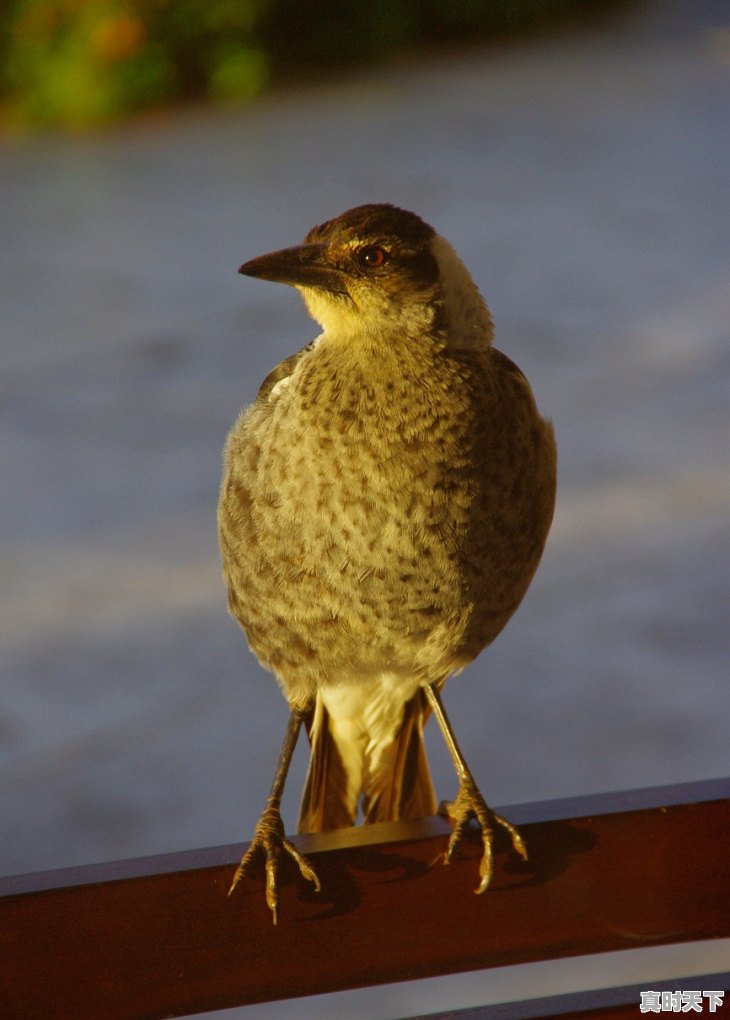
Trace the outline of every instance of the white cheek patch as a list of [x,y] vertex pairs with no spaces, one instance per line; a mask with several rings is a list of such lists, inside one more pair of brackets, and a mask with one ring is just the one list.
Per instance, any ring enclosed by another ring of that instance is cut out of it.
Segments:
[[437,261],[448,322],[449,345],[464,349],[486,349],[491,345],[493,337],[493,326],[491,316],[482,296],[464,264],[448,241],[437,234],[431,242],[431,252]]

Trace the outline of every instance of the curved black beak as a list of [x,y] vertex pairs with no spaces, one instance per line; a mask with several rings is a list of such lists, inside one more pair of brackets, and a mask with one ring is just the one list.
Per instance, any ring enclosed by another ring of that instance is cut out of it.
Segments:
[[328,246],[324,244],[305,244],[280,250],[251,259],[240,267],[239,273],[256,278],[296,286],[313,287],[339,293],[347,293],[344,281],[344,272],[331,263],[328,257]]

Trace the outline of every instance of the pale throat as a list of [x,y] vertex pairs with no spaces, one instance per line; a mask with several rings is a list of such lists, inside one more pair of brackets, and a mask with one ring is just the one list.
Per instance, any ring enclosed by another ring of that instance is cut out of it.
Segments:
[[397,304],[385,298],[379,301],[377,295],[369,295],[366,302],[357,293],[353,299],[335,297],[318,289],[299,287],[302,297],[311,317],[323,327],[323,332],[316,342],[323,340],[375,349],[388,345],[403,343],[408,338],[421,339],[429,335],[432,329],[436,312],[432,306],[419,302]]

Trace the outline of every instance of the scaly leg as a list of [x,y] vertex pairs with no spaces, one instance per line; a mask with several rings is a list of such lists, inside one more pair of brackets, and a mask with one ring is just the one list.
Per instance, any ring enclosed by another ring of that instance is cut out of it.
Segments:
[[442,702],[436,685],[425,685],[424,690],[441,731],[455,767],[459,781],[459,791],[454,801],[441,803],[439,813],[447,815],[456,822],[444,860],[449,864],[460,844],[472,818],[475,818],[481,830],[483,851],[479,869],[480,883],[475,892],[481,894],[487,889],[493,873],[493,859],[492,844],[494,836],[493,822],[500,825],[509,833],[514,849],[523,860],[527,860],[527,850],[518,830],[510,823],[488,807],[461,752]]
[[292,709],[290,715],[273,782],[266,806],[256,826],[253,839],[236,870],[228,895],[230,896],[243,875],[247,872],[256,857],[263,853],[265,859],[266,881],[266,902],[273,915],[273,923],[278,924],[278,876],[279,862],[282,850],[287,852],[296,862],[303,877],[314,884],[317,891],[321,888],[319,880],[309,860],[301,854],[286,836],[280,812],[280,804],[289,768],[305,713],[300,710]]

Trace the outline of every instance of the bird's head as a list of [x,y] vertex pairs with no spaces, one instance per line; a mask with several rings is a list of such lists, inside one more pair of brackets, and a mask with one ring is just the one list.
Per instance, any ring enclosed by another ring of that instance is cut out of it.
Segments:
[[376,341],[431,336],[457,348],[482,348],[490,345],[492,334],[491,318],[479,291],[451,245],[415,214],[390,205],[373,204],[356,207],[310,230],[303,244],[254,258],[241,266],[239,271],[245,275],[295,286],[301,293],[311,315],[328,332],[344,338],[363,337]]

